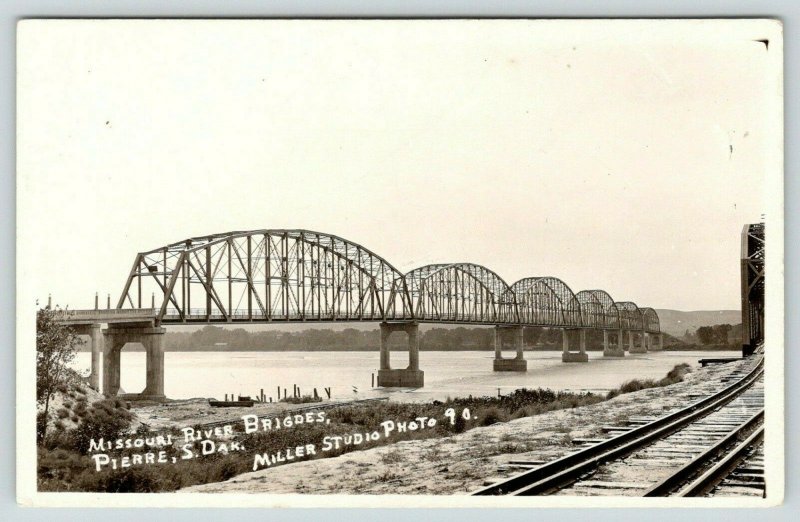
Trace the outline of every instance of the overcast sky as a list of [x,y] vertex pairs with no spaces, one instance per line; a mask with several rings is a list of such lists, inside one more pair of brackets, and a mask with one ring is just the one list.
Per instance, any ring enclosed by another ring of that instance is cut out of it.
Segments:
[[18,114],[20,273],[31,282],[34,295],[76,308],[91,307],[95,290],[118,299],[136,253],[192,236],[224,231],[269,228],[304,228],[336,234],[372,249],[403,271],[432,262],[470,261],[490,267],[510,284],[523,277],[551,275],[563,279],[575,291],[602,287],[617,300],[633,300],[641,306],[687,310],[739,308],[740,234],[743,224],[759,221],[769,199],[763,180],[775,163],[777,97],[780,91],[772,48],[756,41],[774,27],[737,21],[670,23],[504,22],[112,22],[24,22],[20,27]]

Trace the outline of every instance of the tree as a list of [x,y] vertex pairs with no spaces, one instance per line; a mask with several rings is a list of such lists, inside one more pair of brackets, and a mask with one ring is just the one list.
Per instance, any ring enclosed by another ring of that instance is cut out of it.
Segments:
[[36,432],[42,441],[46,433],[47,422],[50,400],[59,387],[66,385],[70,375],[68,365],[74,359],[77,347],[84,342],[76,335],[73,329],[56,320],[57,311],[48,307],[38,310],[37,315],[37,333],[36,337],[37,351],[36,376],[36,395],[37,403],[44,405],[42,424]]
[[712,327],[708,326],[704,326],[697,329],[696,334],[699,340],[702,344],[707,345],[712,343],[714,339],[714,332]]
[[719,325],[716,325],[713,327],[714,331],[714,336],[717,343],[727,345],[729,340],[729,334],[732,329],[732,325],[728,324],[723,324]]

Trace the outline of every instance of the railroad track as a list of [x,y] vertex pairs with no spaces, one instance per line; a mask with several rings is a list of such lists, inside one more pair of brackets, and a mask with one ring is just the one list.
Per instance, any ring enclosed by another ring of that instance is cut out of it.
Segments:
[[[755,356],[750,364],[728,375],[723,381],[724,388],[702,398],[682,409],[658,418],[633,418],[628,426],[613,426],[604,428],[610,435],[608,439],[583,441],[584,447],[575,452],[546,463],[532,463],[526,471],[487,485],[472,495],[616,495],[637,496],[698,495],[711,494],[727,480],[722,477],[735,471],[749,456],[757,463],[755,448],[763,434],[763,356]],[[758,481],[751,474],[739,473],[739,477]],[[736,487],[742,487],[740,481],[733,481]],[[704,478],[705,484],[694,484]]]

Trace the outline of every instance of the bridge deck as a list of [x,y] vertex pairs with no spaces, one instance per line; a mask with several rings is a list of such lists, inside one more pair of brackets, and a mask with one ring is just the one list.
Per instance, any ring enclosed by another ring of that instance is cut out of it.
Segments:
[[133,323],[150,322],[155,321],[159,310],[150,308],[151,309],[103,309],[81,310],[62,310],[57,313],[57,317],[60,322],[70,325],[86,325],[98,323]]

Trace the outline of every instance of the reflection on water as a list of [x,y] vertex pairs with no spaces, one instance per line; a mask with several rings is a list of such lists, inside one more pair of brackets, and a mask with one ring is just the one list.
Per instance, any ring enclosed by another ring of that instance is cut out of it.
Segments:
[[[601,352],[589,352],[590,363],[562,364],[560,352],[526,352],[528,372],[492,372],[493,352],[420,352],[420,365],[425,374],[425,387],[417,390],[403,389],[371,389],[372,373],[377,378],[379,356],[377,352],[166,352],[165,357],[165,393],[170,398],[214,397],[221,398],[226,394],[258,395],[261,389],[275,400],[278,385],[290,391],[296,383],[304,394],[311,394],[314,388],[324,397],[323,388],[330,387],[333,396],[358,398],[390,396],[396,400],[415,401],[472,395],[493,395],[510,392],[521,387],[579,391],[586,390],[608,390],[632,378],[661,378],[676,364],[685,362],[697,367],[699,358],[738,355],[733,352],[659,352],[629,355],[622,359],[603,357]],[[125,392],[140,392],[145,386],[145,353],[123,351],[121,383]],[[90,365],[90,353],[82,352],[76,357],[75,368],[87,371]],[[392,353],[393,367],[403,367],[407,362],[407,353]]]

